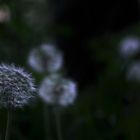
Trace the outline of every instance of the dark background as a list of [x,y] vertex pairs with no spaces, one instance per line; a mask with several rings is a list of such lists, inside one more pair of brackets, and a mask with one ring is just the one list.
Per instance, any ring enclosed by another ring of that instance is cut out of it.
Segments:
[[[123,62],[120,58],[118,52],[118,46],[120,41],[127,36],[135,36],[140,37],[140,26],[139,22],[140,16],[140,4],[138,0],[119,0],[115,1],[109,0],[104,1],[98,0],[93,1],[87,0],[47,0],[4,0],[0,2],[0,6],[6,5],[9,7],[11,14],[11,21],[4,23],[0,23],[0,63],[14,63],[19,66],[25,67],[28,71],[32,72],[38,86],[45,75],[34,72],[27,64],[27,58],[31,48],[38,46],[43,42],[52,42],[56,44],[64,54],[64,63],[66,75],[74,79],[78,84],[78,96],[74,105],[67,108],[62,109],[61,116],[63,139],[84,140],[140,140],[140,106],[139,83],[133,82],[128,82],[125,77],[125,70],[122,70]],[[33,139],[44,140],[48,138],[48,140],[56,140],[55,124],[52,109],[52,107],[47,107],[48,113],[46,118],[47,124],[50,128],[50,132],[48,133],[47,128],[44,126],[43,103],[38,99],[34,105],[21,110],[14,111],[11,134],[11,140],[31,140]],[[1,110],[0,117],[1,133],[2,137],[5,130],[6,114],[6,110]],[[31,13],[32,11],[32,16],[27,16]]]

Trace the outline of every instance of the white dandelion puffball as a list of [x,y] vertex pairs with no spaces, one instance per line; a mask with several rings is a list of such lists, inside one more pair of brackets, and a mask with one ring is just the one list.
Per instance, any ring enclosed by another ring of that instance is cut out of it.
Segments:
[[62,77],[59,75],[52,75],[47,77],[43,80],[43,81],[40,87],[39,92],[40,97],[47,103],[52,105],[67,106],[73,103],[77,95],[77,88],[76,83],[68,79],[66,79]]
[[39,47],[40,48],[35,48],[32,50],[31,51],[29,55],[28,62],[31,67],[36,71],[41,73],[46,72],[54,72],[58,71],[62,68],[63,62],[63,56],[61,52],[54,46],[49,44],[44,44]]
[[140,61],[138,62],[134,62],[130,65],[128,69],[127,76],[128,80],[136,80],[140,81]]
[[140,40],[138,38],[134,37],[132,37],[128,38],[130,37],[126,38],[123,40],[122,41],[120,44],[120,53],[122,57],[126,58],[130,58],[137,54],[139,51],[140,53]]
[[34,98],[35,96],[35,89],[33,80],[30,74],[26,73],[23,69],[15,67],[14,65],[9,65],[1,64],[0,67],[0,107],[3,107],[11,109],[16,108],[22,108],[24,106],[29,104],[30,100]]

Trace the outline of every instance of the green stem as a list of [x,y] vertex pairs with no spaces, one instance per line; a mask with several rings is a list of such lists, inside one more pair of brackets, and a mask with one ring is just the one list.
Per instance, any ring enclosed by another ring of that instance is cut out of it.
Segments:
[[5,136],[5,140],[9,140],[10,132],[10,128],[11,116],[10,111],[8,111],[7,116],[7,122]]
[[54,108],[54,113],[56,126],[56,129],[58,140],[63,140],[62,136],[61,125],[60,114],[60,110],[58,108]]
[[44,120],[45,134],[45,139],[47,140],[51,140],[51,135],[50,122],[50,114],[49,109],[45,103],[44,105],[44,109],[43,107],[44,111],[43,109],[44,116]]

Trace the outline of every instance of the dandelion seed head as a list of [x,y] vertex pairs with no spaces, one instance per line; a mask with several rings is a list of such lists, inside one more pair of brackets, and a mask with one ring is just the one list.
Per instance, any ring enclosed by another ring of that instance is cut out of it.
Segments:
[[77,88],[76,83],[71,80],[67,79],[64,78],[59,75],[55,75],[57,74],[49,76],[48,77],[44,79],[40,87],[39,92],[40,97],[47,103],[53,105],[67,106],[73,103],[77,95]]
[[138,38],[134,37],[132,37],[128,38],[130,37],[126,38],[123,40],[122,41],[120,44],[120,53],[122,57],[126,58],[130,58],[137,54],[140,50],[140,40]]
[[38,48],[36,48],[32,50],[31,51],[29,55],[29,57],[28,62],[31,67],[38,72],[42,73],[45,72],[55,72],[61,69],[63,64],[63,56],[61,52],[56,48],[55,47],[55,46],[47,44],[43,44]]
[[21,108],[29,103],[30,100],[34,98],[35,94],[34,94],[35,92],[34,81],[30,74],[26,73],[22,68],[18,68],[13,65],[9,65],[1,64],[0,67],[0,107],[11,108]]

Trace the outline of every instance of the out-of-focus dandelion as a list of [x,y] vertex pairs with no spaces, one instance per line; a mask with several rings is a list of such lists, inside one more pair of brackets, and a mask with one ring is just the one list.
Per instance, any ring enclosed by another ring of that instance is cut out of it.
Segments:
[[128,68],[127,75],[127,79],[129,80],[133,80],[140,81],[140,61],[136,62],[134,62],[131,64],[130,65]]
[[9,132],[10,118],[12,109],[18,108],[22,108],[23,106],[28,105],[30,100],[35,97],[35,89],[34,85],[33,80],[30,74],[26,73],[23,69],[15,67],[14,65],[9,65],[1,64],[0,67],[0,107],[4,107],[8,109],[7,125],[6,129],[5,140],[8,140],[9,138]]
[[77,95],[77,90],[76,83],[68,79],[66,79],[62,77],[59,75],[54,74],[54,75],[49,76],[43,80],[43,81],[40,87],[39,92],[40,97],[47,103],[53,105],[63,106],[67,106],[73,103]]
[[63,63],[63,56],[61,52],[54,46],[49,44],[42,44],[39,48],[35,48],[32,50],[31,51],[29,55],[28,62],[31,67],[36,71],[41,73],[46,72],[55,72],[59,71],[62,67]]
[[11,14],[9,8],[6,6],[0,6],[0,23],[5,23],[9,22],[11,18]]
[[45,26],[46,21],[45,20],[43,16],[43,13],[42,15],[38,13],[40,12],[34,9],[26,9],[26,11],[23,15],[23,20],[25,23],[26,24],[30,27],[36,29],[34,30],[39,30],[44,28]]
[[135,37],[128,37],[124,39],[123,39],[120,44],[120,49],[119,47],[120,50],[119,51],[122,58],[130,58],[134,56],[138,53],[140,52],[140,42],[139,38]]
[[[47,73],[52,74],[60,71],[63,65],[63,56],[61,52],[53,45],[44,43],[40,47],[32,49],[29,55],[28,59],[28,63],[31,67],[31,68],[40,73]],[[58,96],[54,96],[54,92],[56,92],[60,95],[61,95],[60,91],[59,91],[61,87],[57,86],[54,80],[58,80],[56,77],[59,77],[57,76],[48,76],[42,83],[39,90],[40,94],[39,94],[42,99],[49,104],[57,104],[58,106],[58,99],[55,99],[59,97],[59,103],[63,104],[67,104],[64,102],[64,98],[68,98],[68,96],[72,96],[69,94],[67,94],[62,97]],[[49,112],[45,103],[44,104],[44,119],[46,123],[47,119],[46,121],[46,115],[48,120],[48,113],[45,112]],[[62,140],[60,129],[61,128],[57,128],[58,136],[58,138]],[[45,128],[47,129],[47,136],[49,139],[50,135],[48,134],[50,130],[47,123],[47,127],[45,124]],[[65,89],[61,89],[67,91],[69,87],[65,86]],[[58,111],[53,111],[55,112],[55,118],[59,113],[56,113]],[[56,121],[57,125],[57,127],[60,126],[59,123],[59,121]],[[68,102],[71,102],[70,99],[65,99],[65,101],[68,100]],[[59,82],[63,81],[59,79],[61,81]],[[64,91],[61,92],[64,93]],[[67,81],[66,83],[68,84]],[[57,82],[59,81],[55,81]],[[54,88],[56,89],[53,89]]]
[[39,91],[39,94],[43,101],[48,104],[53,105],[54,109],[54,113],[56,125],[58,140],[62,140],[61,125],[60,118],[60,114],[59,107],[65,107],[73,103],[77,95],[77,87],[75,82],[71,80],[64,78],[60,75],[56,74],[53,74],[45,78],[41,84]]
[[47,18],[46,15],[46,0],[25,0],[20,2],[22,3],[20,4],[24,5],[20,8],[22,8],[22,13],[21,11],[22,17],[22,21],[30,28],[31,28],[36,31],[40,31],[44,30],[44,27],[45,29],[47,23],[46,18]]

